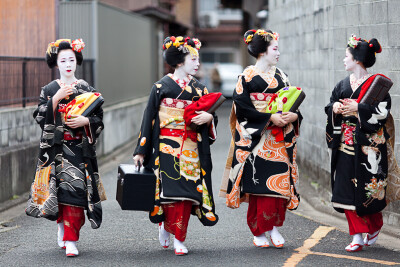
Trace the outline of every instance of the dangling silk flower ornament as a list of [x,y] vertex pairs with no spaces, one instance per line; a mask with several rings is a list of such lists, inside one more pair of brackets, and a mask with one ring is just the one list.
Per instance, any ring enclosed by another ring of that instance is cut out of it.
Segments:
[[46,51],[47,54],[49,55],[53,53],[53,54],[58,52],[58,47],[55,46],[55,42],[51,42],[51,44],[50,42]]
[[279,41],[280,34],[276,32],[273,32],[274,39],[277,41]]
[[72,49],[77,52],[81,52],[84,49],[85,45],[85,44],[82,39],[78,39],[74,40],[71,44]]
[[358,44],[361,40],[361,38],[356,38],[356,37],[353,33],[349,39],[348,44],[348,46],[353,48],[354,49],[356,48]]
[[198,50],[200,50],[200,49],[202,45],[199,39],[195,38],[192,38],[192,40],[193,40],[195,44],[195,48]]
[[272,33],[266,31],[262,29],[258,29],[256,32],[256,34],[257,34],[264,37],[264,38],[267,42],[267,39],[268,37],[272,38],[269,40],[268,41],[272,40],[272,39],[277,41],[278,41],[280,35],[277,33],[276,32]]

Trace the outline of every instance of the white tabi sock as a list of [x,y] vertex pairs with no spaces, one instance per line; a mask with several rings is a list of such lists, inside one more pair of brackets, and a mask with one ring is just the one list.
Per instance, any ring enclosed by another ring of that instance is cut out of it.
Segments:
[[355,244],[364,245],[364,241],[361,233],[360,233],[353,235],[353,238],[352,243]]
[[159,241],[162,247],[163,246],[164,248],[168,248],[170,243],[170,233],[165,230],[164,226],[164,222],[162,222],[160,226],[159,224]]
[[183,243],[183,242],[180,241],[174,237],[174,242],[175,254],[178,255],[186,255],[188,253],[188,249],[186,247]]
[[270,231],[269,232],[271,239],[271,240],[273,244],[276,248],[282,248],[285,242],[284,238],[282,236],[279,232],[277,228],[277,227],[274,226],[272,230]]
[[66,247],[66,254],[69,258],[70,257],[78,256],[79,254],[78,250],[76,246],[76,241],[65,241]]
[[62,223],[58,223],[58,229],[57,238],[58,244],[60,248],[65,248],[65,242],[63,241],[64,233],[64,222],[60,222]]
[[253,241],[254,245],[258,247],[269,247],[269,243],[268,239],[265,234],[264,232],[263,234],[262,234],[258,236],[254,236]]

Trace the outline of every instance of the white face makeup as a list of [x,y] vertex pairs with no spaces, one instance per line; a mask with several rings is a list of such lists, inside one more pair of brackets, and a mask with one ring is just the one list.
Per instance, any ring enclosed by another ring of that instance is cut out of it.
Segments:
[[266,63],[271,66],[275,66],[278,63],[280,54],[279,50],[278,43],[276,40],[272,40],[270,43],[270,44],[267,49],[267,51],[263,56]]
[[197,56],[192,57],[190,54],[185,57],[185,60],[182,66],[178,67],[187,75],[194,75],[196,74],[198,70],[200,65],[199,61],[199,57]]
[[69,79],[73,78],[75,76],[76,66],[77,66],[75,53],[70,49],[64,49],[66,50],[61,50],[58,54],[57,61],[57,65],[60,73],[61,79],[65,79],[63,78]]
[[354,71],[357,66],[358,65],[356,60],[354,60],[354,58],[352,54],[350,53],[349,49],[346,49],[346,51],[345,58],[343,60],[346,72],[347,71]]

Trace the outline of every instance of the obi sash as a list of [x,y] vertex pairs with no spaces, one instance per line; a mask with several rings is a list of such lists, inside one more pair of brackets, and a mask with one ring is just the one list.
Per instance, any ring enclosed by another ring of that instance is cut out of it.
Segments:
[[[256,109],[257,111],[265,113],[271,100],[273,100],[276,96],[276,94],[270,93],[251,93],[250,96],[251,101]],[[266,129],[271,130],[272,135],[276,136],[275,137],[275,141],[279,142],[284,140],[283,128],[276,126],[270,126]]]

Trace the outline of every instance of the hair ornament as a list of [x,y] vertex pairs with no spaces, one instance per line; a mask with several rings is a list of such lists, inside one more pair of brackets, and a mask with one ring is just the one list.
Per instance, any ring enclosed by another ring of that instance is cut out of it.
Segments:
[[349,37],[348,46],[353,48],[354,49],[356,48],[359,43],[360,41],[361,43],[361,38],[357,38],[356,35],[352,34],[350,38]]
[[268,32],[262,29],[258,29],[255,33],[263,37],[264,37],[265,41],[271,41],[272,39],[278,41],[279,37],[279,34],[275,32],[273,33]]
[[46,53],[49,55],[58,53],[58,49],[61,42],[66,42],[70,44],[72,50],[76,52],[81,52],[85,46],[85,44],[81,38],[79,39],[77,39],[71,42],[71,39],[59,39],[54,42],[49,43]]
[[200,49],[202,45],[199,39],[195,38],[192,38],[192,39],[195,44],[195,48],[198,50],[200,50]]
[[164,46],[163,44],[163,50],[165,50],[171,47],[171,46],[173,42],[171,41],[167,42]]
[[75,39],[77,40],[72,41],[71,46],[73,51],[78,52],[80,52],[84,49],[85,45],[85,44],[81,38],[79,39]]
[[[192,57],[198,57],[199,55],[198,51],[201,47],[201,42],[198,40],[200,39],[187,37],[185,39],[181,36],[176,37],[172,36],[171,35],[170,39],[171,40],[163,45],[163,49],[166,50],[170,48],[172,46],[176,47],[178,50],[184,53],[190,53]],[[187,43],[191,40],[195,43],[195,47],[193,47]]]
[[179,47],[185,43],[184,38],[181,36],[177,36],[179,37],[174,38],[174,41],[171,36],[171,40],[173,40],[174,44],[173,42],[173,46],[177,47],[179,50]]
[[245,38],[244,39],[245,43],[248,44],[252,41],[254,34],[250,34]]

